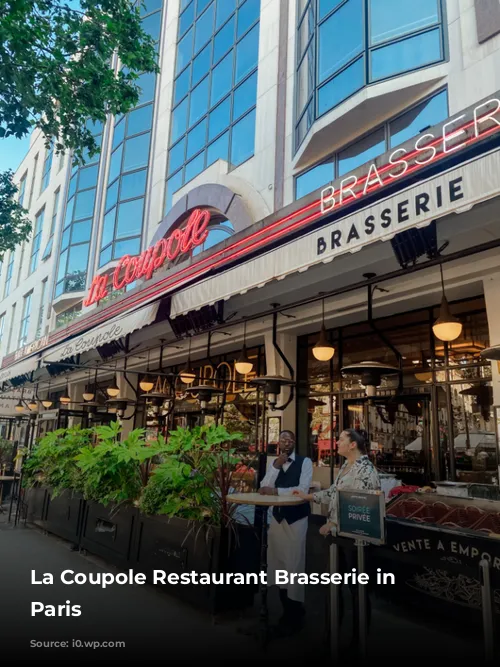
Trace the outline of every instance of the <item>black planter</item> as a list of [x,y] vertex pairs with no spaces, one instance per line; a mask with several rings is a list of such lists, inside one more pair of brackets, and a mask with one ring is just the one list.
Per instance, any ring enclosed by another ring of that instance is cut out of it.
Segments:
[[[219,528],[203,528],[199,531],[199,526],[182,519],[157,516],[147,516],[139,514],[133,554],[133,568],[145,574],[149,583],[154,583],[153,570],[163,570],[167,575],[171,573],[179,574],[192,572],[209,574],[258,572],[259,543],[253,527],[238,525],[236,533]],[[215,614],[252,605],[254,595],[257,589],[256,585],[218,585],[170,584],[158,584],[162,590]]]
[[82,527],[80,539],[80,546],[90,552],[119,567],[130,567],[135,527],[136,527],[138,511],[130,505],[123,505],[118,510],[113,506],[104,507],[103,505],[93,502],[86,502],[84,507]]
[[44,529],[46,528],[46,518],[48,502],[48,488],[38,485],[28,490],[28,506],[27,521]]
[[83,518],[85,502],[80,494],[73,493],[69,490],[65,490],[58,495],[54,496],[52,490],[49,488],[47,506],[45,520],[45,526],[46,530],[56,535],[72,542],[78,545]]

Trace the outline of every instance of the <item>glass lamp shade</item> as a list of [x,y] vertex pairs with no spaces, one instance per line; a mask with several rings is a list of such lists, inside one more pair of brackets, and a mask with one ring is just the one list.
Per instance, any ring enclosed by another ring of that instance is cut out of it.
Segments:
[[461,335],[463,326],[459,320],[451,314],[446,297],[443,295],[439,316],[433,326],[434,335],[440,340],[446,342],[450,342],[457,339]]
[[107,413],[115,414],[117,412],[117,408],[115,407],[108,407],[107,411],[109,412]]
[[152,390],[154,386],[154,382],[147,376],[140,381],[139,385],[141,389],[145,392],[148,392]]
[[248,357],[245,345],[243,347],[241,354],[235,364],[235,368],[238,373],[242,375],[246,375],[251,372],[253,368],[253,364]]
[[70,403],[71,401],[71,399],[67,393],[59,398],[60,402],[60,403],[65,404],[65,405]]
[[18,413],[19,411],[19,413],[24,411],[24,407],[21,401],[20,401],[16,404],[15,409]]
[[82,396],[84,401],[88,402],[93,400],[95,396],[95,394],[91,392],[84,392]]
[[53,403],[52,400],[51,400],[47,398],[47,399],[42,400],[41,402],[44,408],[49,408],[51,407]]
[[186,384],[192,384],[195,379],[196,376],[194,372],[190,367],[188,364],[185,369],[181,371],[180,376],[181,381]]
[[30,400],[27,405],[30,410],[36,410],[38,406],[38,403],[34,400]]
[[319,338],[317,342],[314,346],[312,350],[313,356],[319,361],[329,361],[334,356],[335,352],[335,348],[328,342],[326,332],[324,324],[321,329]]
[[119,395],[120,390],[119,390],[116,379],[116,376],[115,376],[112,383],[106,390],[107,394],[112,398],[114,398]]
[[432,379],[432,372],[430,371],[423,371],[415,373],[415,378],[420,381],[422,382],[426,382]]

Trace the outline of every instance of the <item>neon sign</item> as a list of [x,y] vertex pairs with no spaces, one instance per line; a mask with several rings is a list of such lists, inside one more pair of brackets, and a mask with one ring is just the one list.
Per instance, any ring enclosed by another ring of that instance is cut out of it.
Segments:
[[[190,215],[186,225],[183,229],[175,229],[166,239],[162,239],[137,256],[124,255],[119,261],[112,275],[113,290],[119,290],[132,283],[139,278],[150,279],[155,271],[167,261],[173,261],[183,254],[187,253],[204,242],[208,235],[208,227],[210,219],[209,210],[195,209]],[[108,295],[109,274],[95,276],[83,305],[88,306],[97,303]]]

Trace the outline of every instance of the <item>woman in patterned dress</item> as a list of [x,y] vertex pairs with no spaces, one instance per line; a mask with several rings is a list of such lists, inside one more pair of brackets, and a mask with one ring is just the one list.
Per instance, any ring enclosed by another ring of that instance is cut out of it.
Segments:
[[[352,429],[342,431],[338,441],[338,453],[346,459],[330,488],[313,494],[307,494],[300,491],[293,492],[305,500],[323,504],[329,503],[327,522],[320,527],[320,534],[324,536],[335,535],[337,528],[337,489],[380,490],[381,486],[378,472],[367,455],[366,434]],[[340,572],[350,572],[357,566],[356,553],[355,549],[340,549]],[[358,625],[357,621],[358,605],[357,587],[349,585],[353,601],[353,609],[354,617],[352,642],[355,646],[358,642]],[[371,617],[371,607],[369,594],[367,600],[368,624]],[[341,594],[341,620],[343,616],[343,598]],[[370,576],[370,584],[366,587],[370,590],[372,582],[372,576]]]

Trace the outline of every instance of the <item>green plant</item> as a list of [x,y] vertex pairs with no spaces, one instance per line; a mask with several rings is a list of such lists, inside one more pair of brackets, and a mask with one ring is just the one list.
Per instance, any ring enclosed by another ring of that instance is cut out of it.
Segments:
[[13,442],[3,438],[0,438],[0,467],[7,463],[12,462],[12,457],[14,445]]
[[23,467],[23,482],[26,487],[31,487],[37,483],[43,483],[52,488],[54,497],[61,493],[64,489],[81,490],[81,474],[74,457],[86,446],[91,442],[92,430],[73,427],[66,429],[59,429],[55,431],[46,433],[38,442],[35,448],[25,461]]
[[94,429],[98,441],[96,445],[82,448],[76,458],[77,465],[81,471],[82,477],[82,491],[85,498],[106,505],[110,503],[119,504],[128,501],[135,501],[139,496],[148,479],[150,462],[153,457],[161,453],[165,448],[165,440],[159,440],[155,443],[147,444],[144,439],[145,429],[134,429],[125,440],[119,440],[123,429],[118,422],[111,422],[110,426],[99,426]]
[[242,433],[230,433],[224,426],[205,425],[194,429],[180,428],[171,432],[165,448],[165,460],[155,468],[141,497],[140,506],[143,511],[150,514],[164,514],[168,516],[200,521],[213,525],[230,525],[235,506],[227,504],[227,496],[233,486],[232,475],[239,461],[230,442],[243,439]]

